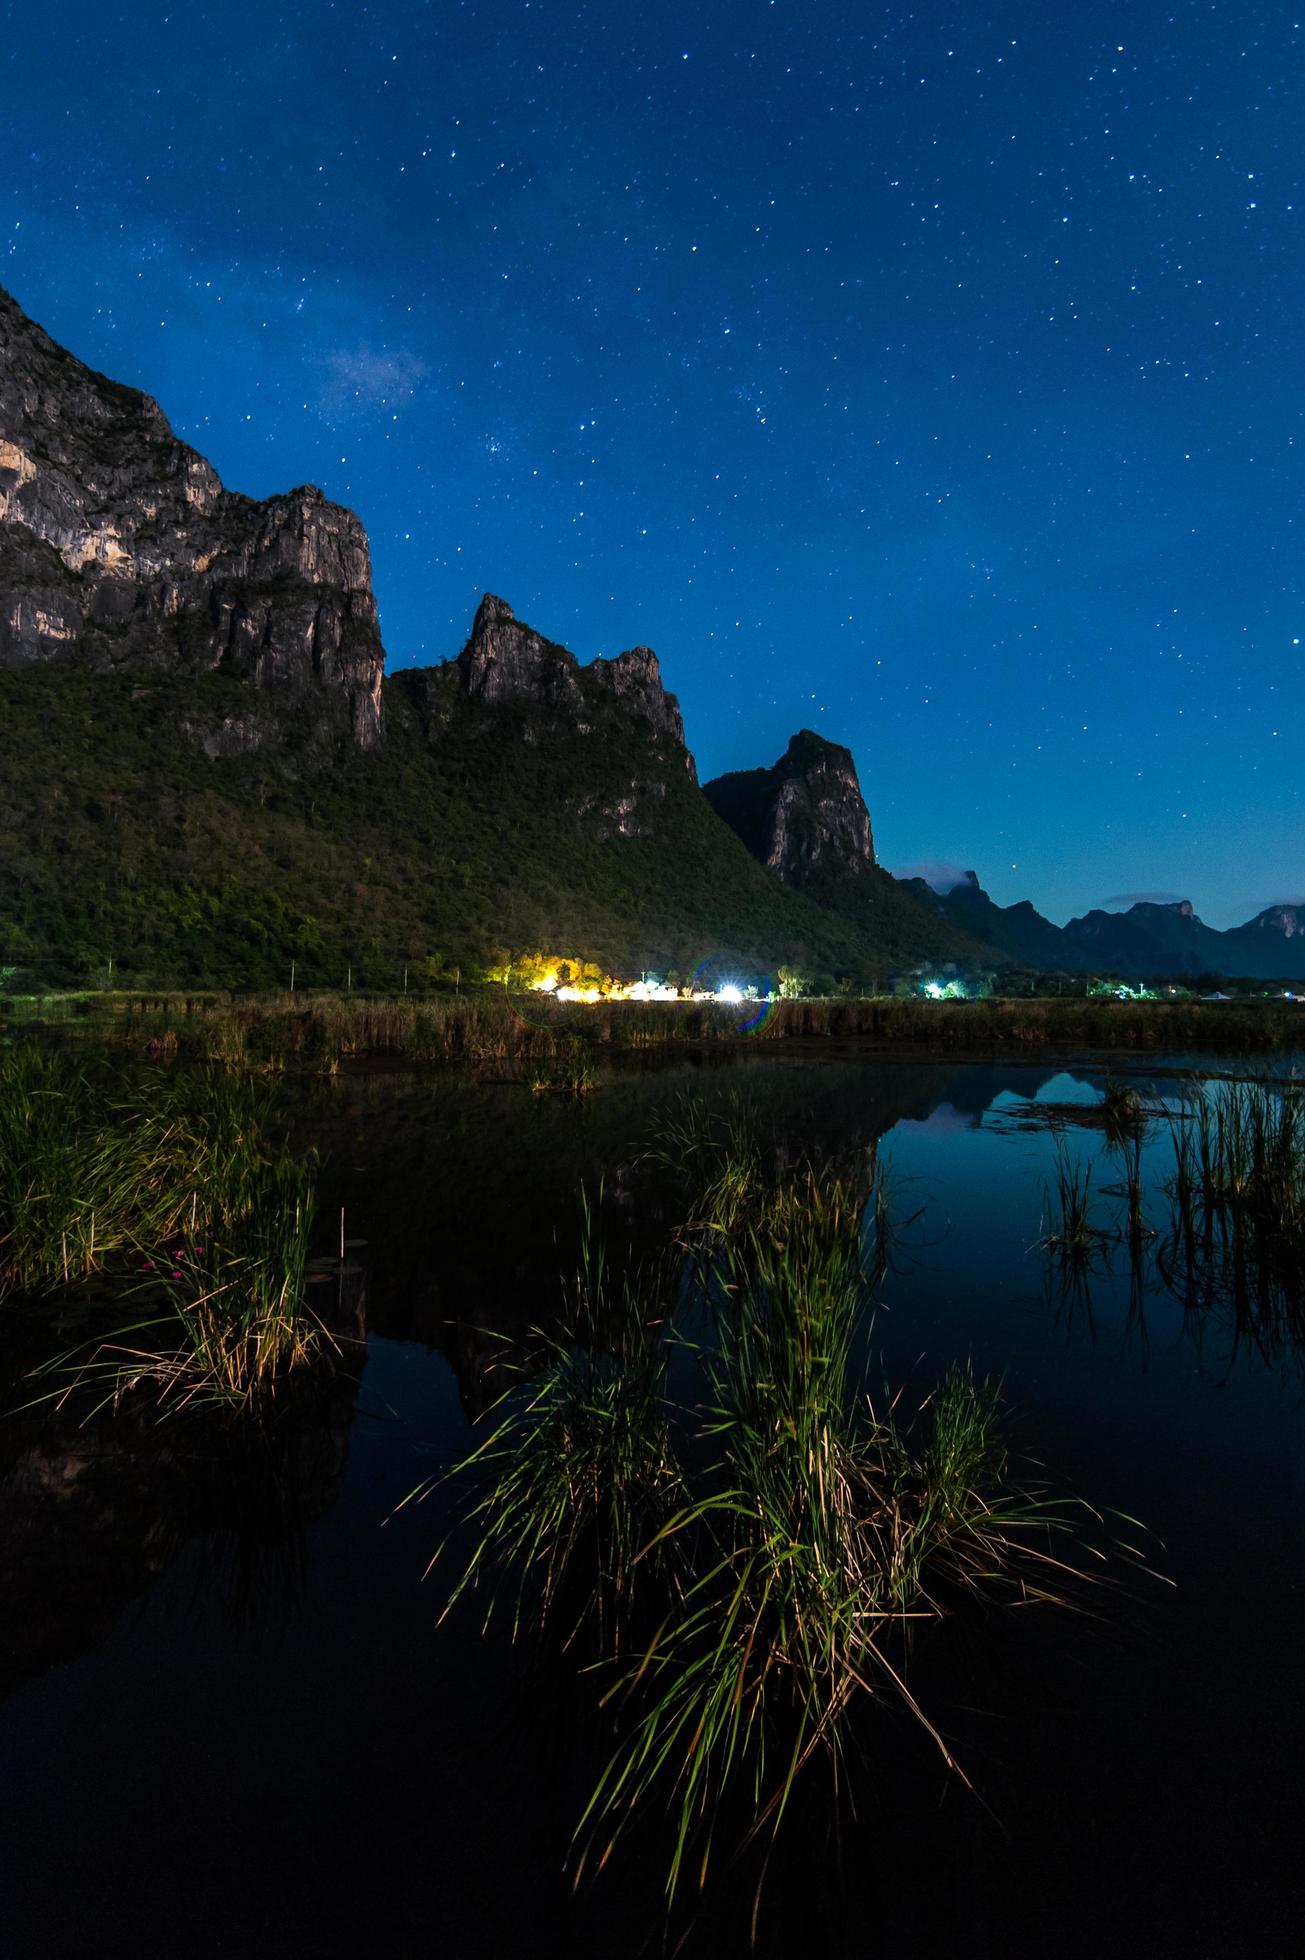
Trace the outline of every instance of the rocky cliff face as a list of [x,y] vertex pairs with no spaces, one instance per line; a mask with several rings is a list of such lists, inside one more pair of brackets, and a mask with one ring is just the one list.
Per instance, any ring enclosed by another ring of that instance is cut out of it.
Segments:
[[1220,970],[1266,978],[1305,979],[1305,905],[1279,903],[1266,908],[1244,924],[1222,934],[1225,964]]
[[380,740],[383,659],[366,537],[359,520],[310,485],[260,503],[225,489],[207,461],[175,438],[161,409],[150,398],[98,375],[60,348],[0,290],[0,668],[74,657],[100,670],[133,664],[230,672],[260,687],[305,700],[364,748]]
[[772,767],[726,774],[704,785],[704,792],[719,816],[733,828],[752,853],[788,883],[799,886],[869,872],[875,864],[871,825],[850,751],[806,729],[793,736],[784,755]]
[[563,714],[579,734],[593,732],[593,715],[612,704],[646,725],[653,741],[668,751],[696,782],[696,768],[685,744],[683,724],[676,697],[665,690],[656,653],[644,646],[584,666],[564,647],[546,639],[516,617],[507,601],[486,593],[477,611],[470,636],[456,662],[462,687],[468,697],[492,704],[515,702]]
[[1290,941],[1305,937],[1305,905],[1277,904],[1267,908],[1241,927],[1236,929],[1239,933],[1260,935],[1267,943],[1275,940]]

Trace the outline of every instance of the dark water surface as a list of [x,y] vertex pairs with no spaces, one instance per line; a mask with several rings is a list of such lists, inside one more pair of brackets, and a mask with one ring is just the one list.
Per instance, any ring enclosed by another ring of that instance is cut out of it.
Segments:
[[[1305,1750],[1305,1424],[1298,1354],[1248,1339],[1222,1311],[1185,1314],[1146,1261],[1139,1282],[1121,1251],[1066,1293],[1039,1247],[1054,1140],[1025,1106],[1094,1105],[1103,1079],[1096,1064],[772,1059],[760,1054],[733,1065],[677,1063],[607,1075],[586,1103],[531,1097],[519,1086],[428,1075],[358,1074],[286,1088],[295,1140],[321,1148],[326,1236],[343,1206],[352,1267],[344,1283],[367,1319],[366,1367],[283,1436],[193,1447],[186,1427],[12,1417],[0,1430],[0,1953],[34,1955],[620,1955],[662,1952],[656,1824],[618,1866],[572,1895],[564,1859],[598,1744],[585,1693],[464,1610],[436,1625],[453,1570],[422,1577],[448,1511],[444,1493],[394,1514],[402,1497],[467,1447],[504,1334],[547,1320],[578,1242],[580,1184],[589,1186],[613,1245],[655,1249],[675,1222],[672,1198],[641,1152],[659,1111],[688,1090],[718,1101],[742,1090],[759,1106],[781,1149],[887,1163],[904,1235],[872,1335],[884,1378],[924,1393],[958,1357],[1004,1378],[1012,1449],[1043,1464],[1049,1484],[1145,1520],[1148,1556],[1173,1586],[1135,1574],[1098,1620],[1014,1612],[919,1643],[912,1678],[973,1780],[971,1794],[889,1713],[872,1726],[853,1819],[836,1839],[823,1801],[810,1794],[767,1883],[758,1950],[782,1955],[1298,1955],[1305,1946],[1301,1779]],[[744,1955],[751,1877],[723,1870],[690,1931],[688,1954]],[[1068,1122],[1069,1151],[1086,1162],[1105,1151],[1101,1130]],[[1175,1098],[1178,1081],[1152,1061],[1138,1079],[1150,1095]],[[1157,1186],[1169,1152],[1155,1124],[1144,1157]],[[1123,1200],[1098,1197],[1103,1222]]]

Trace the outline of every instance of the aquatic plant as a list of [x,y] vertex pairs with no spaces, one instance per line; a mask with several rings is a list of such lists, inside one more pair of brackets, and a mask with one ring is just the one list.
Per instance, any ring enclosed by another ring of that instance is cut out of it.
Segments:
[[32,1372],[41,1389],[35,1399],[64,1399],[92,1391],[97,1403],[119,1403],[126,1394],[147,1397],[165,1414],[199,1403],[247,1407],[306,1364],[335,1356],[339,1345],[307,1303],[306,1274],[314,1201],[310,1168],[282,1162],[265,1174],[256,1202],[242,1219],[226,1215],[202,1239],[190,1234],[160,1246],[141,1260],[130,1294],[140,1316],[127,1325],[52,1358]]
[[525,1080],[533,1094],[557,1093],[577,1097],[591,1093],[596,1086],[596,1073],[589,1047],[583,1040],[574,1037],[557,1056],[537,1058],[528,1065]]
[[1124,1188],[1127,1204],[1127,1233],[1130,1240],[1135,1242],[1143,1237],[1147,1231],[1143,1207],[1142,1138],[1139,1130],[1122,1145],[1126,1171]]
[[[474,1585],[487,1583],[486,1624],[506,1587],[512,1596],[512,1632],[520,1632],[525,1616],[540,1625],[564,1612],[563,1645],[591,1620],[619,1646],[641,1555],[668,1519],[682,1482],[670,1436],[665,1388],[668,1351],[664,1298],[668,1276],[656,1264],[613,1278],[588,1198],[582,1194],[581,1247],[557,1329],[536,1332],[531,1354],[504,1364],[512,1379],[491,1411],[492,1433],[451,1474],[473,1488],[464,1521],[474,1544],[446,1604],[445,1613]],[[414,1491],[405,1503],[429,1494],[429,1483]]]
[[866,1394],[871,1297],[864,1268],[865,1191],[810,1166],[779,1180],[740,1176],[721,1197],[719,1137],[747,1135],[740,1111],[714,1119],[687,1105],[675,1113],[657,1148],[680,1147],[706,1198],[680,1311],[702,1334],[677,1333],[686,1363],[670,1409],[666,1321],[637,1296],[610,1290],[590,1234],[565,1338],[548,1347],[541,1372],[506,1397],[489,1440],[453,1473],[471,1479],[470,1550],[451,1599],[478,1582],[514,1598],[513,1629],[561,1618],[565,1641],[595,1621],[607,1633],[597,1666],[617,1738],[577,1829],[578,1868],[605,1861],[634,1818],[660,1805],[674,1820],[666,1888],[673,1899],[691,1856],[703,1875],[721,1817],[741,1813],[746,1836],[774,1833],[782,1824],[797,1780],[818,1756],[838,1771],[853,1709],[887,1695],[910,1710],[951,1764],[947,1746],[913,1696],[905,1674],[906,1633],[972,1595],[1059,1599],[1067,1570],[1050,1548],[1068,1517],[1011,1485],[996,1431],[996,1389],[955,1370],[908,1425],[893,1402],[879,1415]]
[[1107,1143],[1113,1147],[1122,1147],[1139,1138],[1145,1129],[1148,1119],[1146,1107],[1135,1086],[1121,1083],[1108,1075],[1103,1089],[1102,1117]]
[[1057,1137],[1055,1151],[1055,1188],[1045,1187],[1046,1218],[1051,1220],[1041,1242],[1045,1247],[1056,1252],[1067,1262],[1078,1263],[1086,1261],[1100,1236],[1091,1219],[1090,1201],[1092,1178],[1091,1167],[1070,1158],[1062,1138]]
[[17,1290],[34,1293],[61,1288],[100,1272],[140,1246],[156,1245],[183,1229],[250,1215],[275,1155],[267,1144],[268,1103],[253,1084],[222,1069],[147,1071],[126,1076],[92,1068],[73,1053],[21,1046],[0,1054],[0,1295]]
[[1187,1109],[1170,1120],[1174,1169],[1167,1185],[1174,1211],[1173,1228],[1160,1256],[1161,1275],[1191,1310],[1232,1309],[1236,1331],[1251,1336],[1268,1358],[1276,1355],[1284,1342],[1296,1347],[1305,1335],[1305,1085],[1295,1079],[1223,1082],[1194,1090]]
[[1005,1459],[995,1434],[996,1392],[964,1371],[953,1372],[909,1431],[892,1410],[878,1417],[864,1392],[865,1283],[860,1269],[861,1205],[838,1181],[808,1175],[785,1187],[727,1245],[701,1424],[709,1449],[692,1477],[696,1495],[665,1527],[659,1546],[674,1545],[693,1578],[647,1648],[620,1667],[608,1695],[627,1719],[581,1823],[582,1856],[605,1860],[633,1817],[653,1801],[668,1804],[675,1824],[666,1887],[673,1898],[692,1850],[699,1878],[706,1870],[717,1820],[741,1797],[754,1834],[778,1830],[800,1774],[819,1755],[838,1773],[852,1708],[886,1694],[911,1712],[954,1768],[951,1753],[910,1690],[903,1667],[906,1628],[944,1613],[958,1592],[1012,1593],[1023,1600],[1058,1598],[1057,1565],[1042,1541],[1065,1520],[1004,1483]]
[[684,1207],[682,1234],[732,1230],[762,1199],[768,1186],[759,1114],[748,1099],[734,1091],[722,1107],[713,1107],[700,1097],[684,1094],[664,1111],[641,1154],[641,1159],[673,1177],[679,1185]]

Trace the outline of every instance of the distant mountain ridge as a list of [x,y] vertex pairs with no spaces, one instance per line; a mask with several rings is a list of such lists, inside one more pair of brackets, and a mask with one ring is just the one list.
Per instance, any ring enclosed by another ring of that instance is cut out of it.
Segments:
[[906,881],[922,902],[931,903],[945,917],[979,937],[1012,962],[1053,970],[1108,973],[1136,979],[1203,975],[1287,980],[1305,977],[1305,906],[1280,904],[1267,908],[1241,926],[1225,930],[1208,927],[1196,914],[1191,901],[1138,901],[1121,914],[1096,908],[1058,928],[1027,902],[1000,908],[981,887],[973,870],[943,893],[916,879]]
[[703,785],[704,796],[756,859],[787,884],[866,933],[877,946],[947,964],[992,965],[999,959],[994,949],[963,924],[940,919],[928,930],[931,894],[916,893],[876,864],[871,823],[851,751],[805,728],[792,737],[783,755],[770,767],[727,773]]

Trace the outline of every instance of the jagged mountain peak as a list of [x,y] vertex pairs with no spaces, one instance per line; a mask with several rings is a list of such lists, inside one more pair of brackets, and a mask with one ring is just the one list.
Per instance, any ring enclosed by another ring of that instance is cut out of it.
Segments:
[[565,646],[550,640],[519,619],[507,600],[487,592],[478,606],[470,635],[457,660],[461,684],[468,696],[491,704],[514,701],[565,715],[583,730],[588,702],[602,698],[616,699],[630,712],[650,724],[655,737],[672,745],[696,782],[696,770],[687,749],[678,700],[664,688],[658,657],[650,647],[640,646],[584,665]]
[[0,668],[71,657],[98,670],[137,666],[201,673],[217,669],[314,705],[313,720],[372,748],[380,741],[383,661],[367,540],[359,519],[311,485],[260,501],[226,489],[210,463],[175,436],[154,399],[90,370],[29,319],[12,296],[0,290]]
[[850,765],[855,773],[850,750],[807,728],[801,728],[791,737],[781,760],[774,766],[778,768],[785,764],[803,766],[827,761]]
[[791,738],[783,754],[771,767],[728,773],[704,785],[704,792],[716,810],[755,855],[788,883],[807,884],[816,878],[859,874],[875,866],[872,830],[851,751],[803,728]]
[[471,637],[473,638],[499,624],[515,621],[515,614],[510,604],[498,595],[486,591],[481,599],[474,618]]
[[1264,909],[1250,920],[1240,930],[1278,933],[1287,938],[1292,938],[1305,933],[1305,905],[1289,902],[1278,902]]

